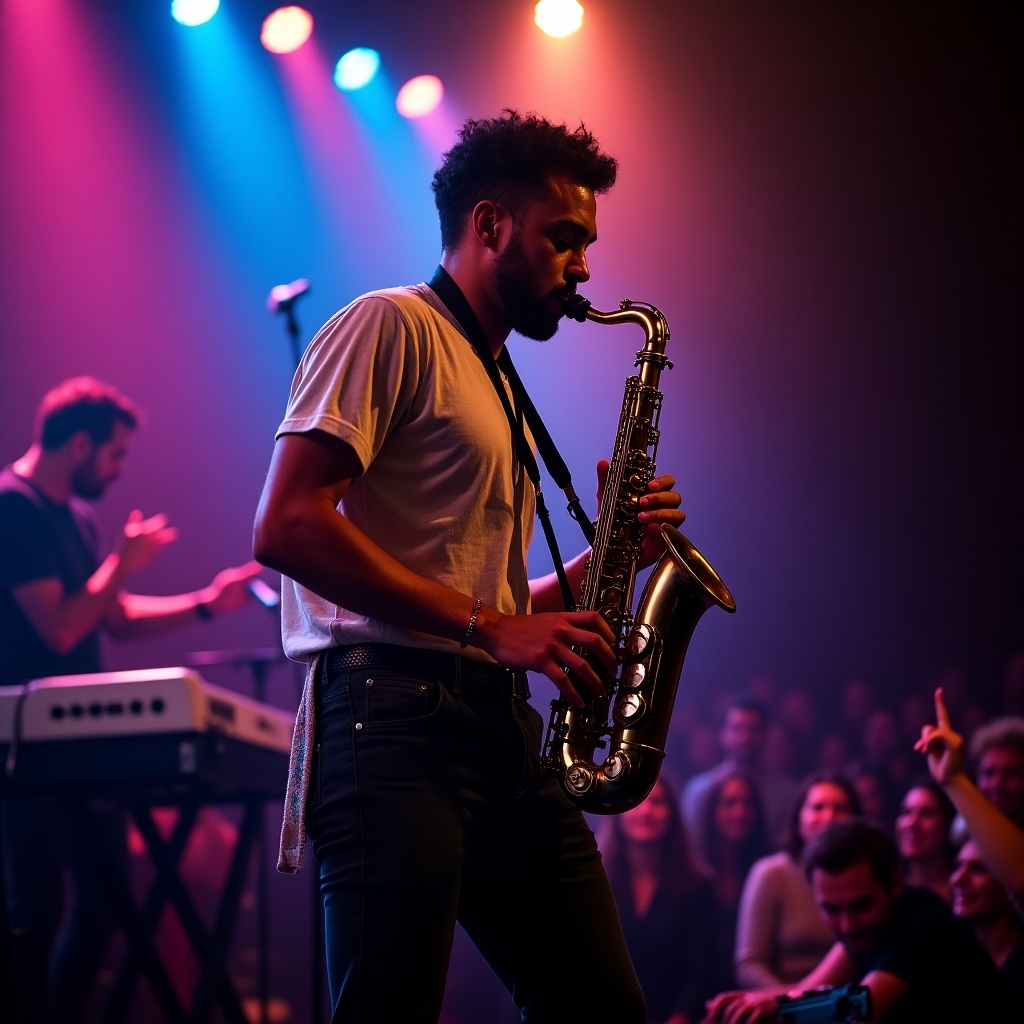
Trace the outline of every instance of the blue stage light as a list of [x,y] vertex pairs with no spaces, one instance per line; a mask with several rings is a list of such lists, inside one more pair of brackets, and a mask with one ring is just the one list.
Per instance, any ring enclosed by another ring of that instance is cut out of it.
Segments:
[[347,91],[357,90],[368,84],[375,77],[380,65],[380,56],[378,52],[370,48],[361,47],[350,50],[339,59],[335,69],[334,80],[338,88]]
[[171,13],[175,20],[181,24],[190,27],[200,25],[210,20],[218,10],[220,0],[172,0],[171,7]]

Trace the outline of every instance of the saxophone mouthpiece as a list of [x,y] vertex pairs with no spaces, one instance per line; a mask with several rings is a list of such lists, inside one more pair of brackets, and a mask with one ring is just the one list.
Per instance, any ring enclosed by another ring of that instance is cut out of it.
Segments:
[[565,315],[581,323],[585,321],[587,312],[591,307],[591,302],[581,295],[577,293],[572,293],[564,299],[563,307]]

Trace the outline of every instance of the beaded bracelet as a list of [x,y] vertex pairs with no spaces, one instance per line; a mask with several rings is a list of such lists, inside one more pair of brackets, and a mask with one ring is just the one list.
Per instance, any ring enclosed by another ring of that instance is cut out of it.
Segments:
[[460,650],[465,650],[469,642],[471,636],[474,630],[478,615],[484,603],[482,598],[478,598],[475,602],[464,636],[460,645]]

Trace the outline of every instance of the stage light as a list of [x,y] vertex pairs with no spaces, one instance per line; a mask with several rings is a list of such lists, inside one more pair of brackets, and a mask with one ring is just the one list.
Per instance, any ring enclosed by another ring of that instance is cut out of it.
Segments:
[[581,27],[584,11],[581,5],[575,0],[540,0],[535,7],[535,22],[546,34],[559,38],[567,36],[575,32]]
[[362,47],[352,49],[343,55],[337,63],[334,75],[335,84],[344,91],[353,91],[361,88],[369,83],[377,73],[380,65],[380,57],[376,50],[369,48]]
[[172,17],[181,24],[190,27],[198,26],[210,20],[216,12],[219,6],[219,0],[172,0],[171,7]]
[[441,101],[444,89],[440,79],[432,75],[421,75],[407,81],[400,90],[396,102],[396,108],[401,115],[411,119],[423,116],[434,110]]
[[260,40],[264,47],[271,52],[280,54],[292,52],[304,44],[312,34],[313,18],[309,12],[299,6],[285,6],[277,9],[267,16],[262,25]]

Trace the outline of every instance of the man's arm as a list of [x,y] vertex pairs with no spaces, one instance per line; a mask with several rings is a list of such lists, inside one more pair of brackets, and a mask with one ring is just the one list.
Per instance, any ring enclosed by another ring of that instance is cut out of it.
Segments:
[[243,608],[253,600],[247,585],[263,570],[258,562],[251,561],[243,565],[225,569],[218,573],[209,585],[198,590],[175,595],[155,596],[121,593],[106,616],[105,624],[111,635],[119,639],[129,639],[154,635],[194,621],[197,617],[209,618]]
[[107,617],[118,604],[122,588],[131,575],[148,565],[162,548],[176,538],[176,530],[167,526],[165,515],[158,515],[145,520],[138,510],[132,512],[125,525],[121,550],[108,556],[80,590],[68,594],[58,576],[29,581],[13,588],[12,595],[33,627],[46,644],[59,654],[69,653],[85,638],[106,622]]
[[856,980],[857,974],[856,964],[843,945],[837,941],[810,974],[795,985],[780,985],[752,991],[736,991],[721,993],[707,1004],[707,1020],[727,1024],[756,1024],[774,1019],[779,1009],[778,997],[784,995],[799,995],[810,989],[826,986],[844,985]]
[[[258,561],[277,570],[330,601],[382,621],[458,641],[463,638],[474,607],[474,599],[414,573],[391,557],[337,511],[338,503],[363,469],[352,447],[322,431],[287,435],[278,438],[256,517],[254,532],[254,554]],[[562,669],[566,665],[591,689],[600,693],[604,686],[586,660],[571,649],[576,645],[591,652],[614,674],[615,666],[610,629],[596,612],[549,612],[511,617],[485,605],[479,611],[471,642],[504,665],[544,673],[572,703],[581,706],[583,701]]]
[[1024,906],[1024,832],[992,804],[977,787],[967,773],[963,755],[963,738],[952,728],[941,688],[935,691],[936,726],[923,726],[921,737],[915,745],[915,750],[926,755],[930,773],[944,789],[965,821],[972,838],[976,841],[990,871],[1013,897],[1018,906]]

